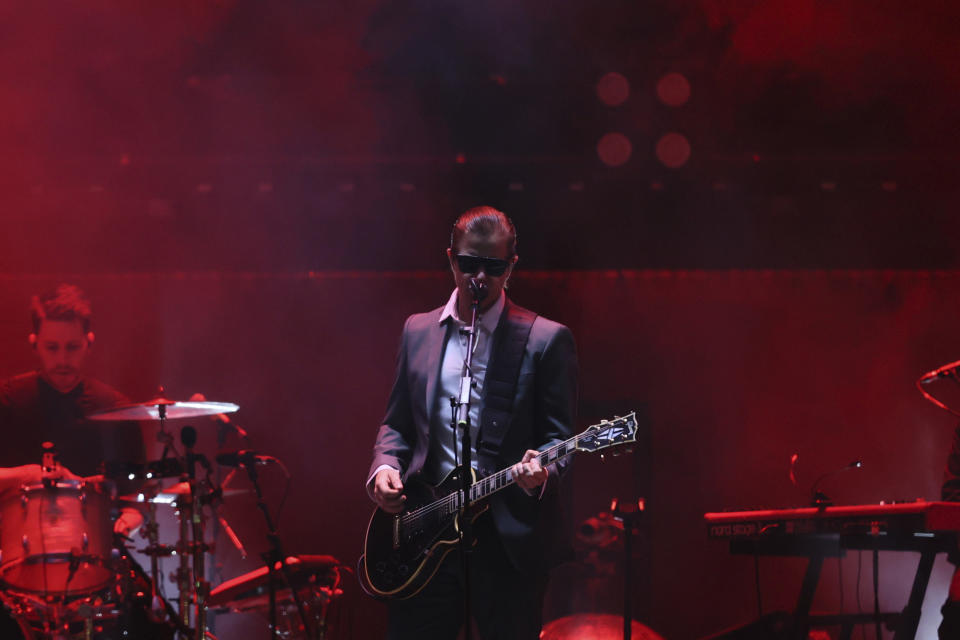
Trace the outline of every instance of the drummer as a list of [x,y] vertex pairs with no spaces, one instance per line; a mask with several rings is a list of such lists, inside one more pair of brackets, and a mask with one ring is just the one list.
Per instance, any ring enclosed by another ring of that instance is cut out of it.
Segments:
[[[144,458],[143,437],[139,423],[97,423],[84,419],[86,414],[128,402],[123,395],[106,384],[85,375],[85,364],[95,342],[90,302],[77,286],[62,283],[52,291],[33,297],[31,306],[32,330],[28,337],[30,347],[36,352],[39,366],[37,370],[15,376],[0,383],[0,431],[3,435],[0,452],[0,494],[23,484],[39,482],[41,478],[40,462],[42,442],[49,441],[55,444],[64,478],[90,477],[99,472],[101,461],[141,462]],[[115,525],[115,531],[128,535],[142,523],[142,516],[134,509],[124,508]]]

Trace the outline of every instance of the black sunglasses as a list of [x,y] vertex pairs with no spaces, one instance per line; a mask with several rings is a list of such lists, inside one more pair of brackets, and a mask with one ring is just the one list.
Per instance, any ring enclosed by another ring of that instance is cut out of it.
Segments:
[[456,254],[456,258],[459,270],[465,274],[477,274],[481,268],[488,276],[497,277],[502,276],[506,271],[510,265],[510,261],[501,259],[460,254]]

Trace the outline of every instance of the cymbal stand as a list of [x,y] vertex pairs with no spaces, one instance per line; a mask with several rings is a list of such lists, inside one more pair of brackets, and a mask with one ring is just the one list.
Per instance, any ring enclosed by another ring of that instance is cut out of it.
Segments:
[[267,505],[265,501],[256,470],[256,461],[249,464],[243,464],[255,490],[257,498],[257,505],[264,517],[267,529],[267,539],[270,544],[270,548],[262,556],[268,567],[269,623],[272,639],[280,638],[280,631],[277,624],[277,605],[276,601],[277,581],[277,563],[282,578],[290,590],[305,632],[309,632],[310,627],[304,603],[294,587],[294,583],[291,577],[289,567],[286,562],[286,556],[283,552],[280,538]]
[[177,500],[177,514],[179,522],[179,540],[177,546],[177,554],[179,558],[179,565],[175,573],[178,589],[178,609],[180,622],[186,626],[190,626],[191,582],[189,529],[192,506],[192,496],[188,493]]
[[[177,626],[181,629],[190,627],[190,579],[188,531],[189,521],[184,517],[192,505],[191,496],[187,495],[185,500],[177,500],[177,514],[180,526],[179,539],[176,548],[176,553],[179,558],[179,566],[174,573],[178,588],[178,607]],[[159,428],[155,438],[164,445],[161,460],[165,460],[170,453],[179,458],[181,457],[177,451],[172,434],[166,431],[166,413],[167,405],[161,403],[157,405]],[[154,574],[153,581],[155,591],[158,585],[159,563],[155,556],[151,556],[151,570]],[[151,546],[155,552],[159,553],[158,541],[150,540]],[[158,392],[158,398],[165,398],[164,389],[161,385]],[[153,510],[150,516],[156,516]]]
[[202,505],[194,504],[192,510],[193,560],[195,603],[196,601],[195,619],[196,640],[204,640],[207,626],[207,608],[206,601],[211,587],[205,576],[205,561],[206,545],[204,541],[204,533],[202,513]]
[[151,611],[155,612],[159,609],[160,589],[160,570],[159,561],[161,555],[169,555],[169,549],[159,543],[159,523],[157,517],[157,506],[153,499],[156,494],[156,489],[152,488],[143,495],[148,505],[148,519],[142,530],[142,534],[148,541],[147,547],[143,550],[150,558]]
[[[195,640],[204,640],[206,632],[206,622],[207,618],[206,601],[210,588],[205,576],[205,555],[207,548],[204,539],[202,504],[199,499],[198,484],[196,477],[196,463],[200,462],[207,472],[208,480],[212,470],[209,462],[204,455],[194,453],[193,449],[197,438],[196,429],[185,425],[181,430],[181,441],[185,449],[185,458],[189,491],[185,494],[181,514],[181,537],[187,548],[182,552],[185,558],[192,556],[192,582],[190,586],[194,595],[195,609],[194,622]],[[193,542],[186,543],[189,528]],[[181,605],[188,604],[181,591]],[[181,569],[187,565],[181,558]],[[188,556],[187,550],[193,551]]]

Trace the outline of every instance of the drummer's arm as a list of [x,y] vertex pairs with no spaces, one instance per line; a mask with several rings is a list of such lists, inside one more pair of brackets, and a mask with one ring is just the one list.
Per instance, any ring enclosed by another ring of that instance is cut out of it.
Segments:
[[39,482],[41,478],[41,469],[39,464],[30,464],[14,467],[4,468],[0,468],[0,493],[4,493],[10,491],[18,489],[21,485]]
[[[40,465],[36,464],[29,464],[15,467],[4,468],[0,468],[0,493],[19,489],[22,485],[39,483],[44,479],[44,475]],[[83,479],[74,474],[64,466],[60,466],[52,476],[58,479],[75,480]]]
[[143,524],[143,516],[138,510],[130,507],[123,507],[119,516],[114,524],[114,532],[129,537]]

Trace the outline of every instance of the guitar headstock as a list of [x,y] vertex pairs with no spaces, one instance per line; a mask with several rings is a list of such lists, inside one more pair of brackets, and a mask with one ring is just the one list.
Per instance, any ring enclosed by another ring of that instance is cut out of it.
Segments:
[[576,438],[576,449],[582,451],[598,451],[606,448],[636,441],[637,423],[635,412],[631,412],[630,414],[610,420],[604,420],[597,424],[590,426]]

